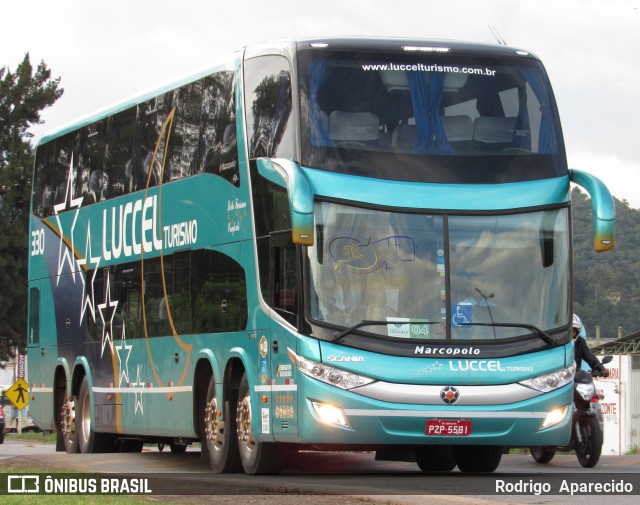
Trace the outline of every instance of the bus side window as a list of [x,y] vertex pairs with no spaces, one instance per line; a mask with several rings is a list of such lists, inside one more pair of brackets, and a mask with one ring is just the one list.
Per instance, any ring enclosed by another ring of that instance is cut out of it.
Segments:
[[297,250],[291,239],[291,230],[275,233],[265,237],[259,238],[257,244],[261,291],[263,299],[283,317],[293,325],[297,327],[299,284]]
[[204,79],[203,101],[200,126],[201,131],[199,153],[199,169],[222,177],[236,186],[240,184],[236,135],[235,84],[235,74],[229,71],[225,71],[212,74]]
[[171,108],[171,93],[165,93],[139,105],[136,124],[132,173],[133,173],[133,191],[146,189],[161,183],[163,168],[162,164],[165,158],[165,151],[167,147],[168,129],[164,127]]
[[201,112],[203,105],[203,94],[204,80],[202,79],[181,87],[174,103],[176,109],[175,128],[171,136],[171,146],[163,180],[167,182],[190,176],[197,173],[199,153]]
[[291,231],[276,233],[271,236],[271,259],[273,275],[272,286],[273,286],[272,301],[272,306],[286,319],[296,326],[297,319],[298,273],[296,252],[296,248],[291,239]]
[[40,320],[40,293],[38,288],[31,288],[29,295],[29,318],[28,341],[28,345],[39,345],[40,339],[39,340]]
[[115,267],[114,278],[114,296],[119,301],[114,319],[114,339],[118,339],[122,335],[126,335],[126,338],[138,338],[142,337],[142,316],[141,311],[142,307],[141,288],[141,271],[139,262],[132,262]]
[[[74,172],[76,165],[76,161],[73,156],[73,152],[76,147],[77,141],[77,133],[70,133],[56,140],[55,147],[55,153],[53,161],[53,169],[51,185],[53,206],[63,204],[65,204],[60,212],[64,212],[71,204],[71,200],[79,196],[74,186],[69,189],[69,178],[76,179]],[[73,167],[71,165],[73,160]],[[69,194],[70,190],[72,194]]]
[[192,314],[191,318],[194,333],[210,333],[215,332],[238,331],[246,329],[248,315],[246,275],[242,266],[231,257],[213,250],[198,250],[191,253],[190,281],[184,285],[189,286],[192,306]]
[[34,180],[33,195],[33,210],[34,214],[40,217],[46,217],[52,214],[54,205],[52,188],[51,184],[54,152],[55,148],[55,141],[37,148],[36,161],[35,165],[36,169]]
[[135,131],[136,111],[136,107],[132,107],[117,114],[109,119],[108,125],[105,160],[105,167],[108,174],[109,194],[112,197],[131,192],[133,180],[132,169],[132,155]]
[[294,143],[294,129],[290,123],[292,117],[291,80],[288,61],[284,57],[278,56],[263,56],[250,59],[245,62],[245,107],[247,119],[246,130],[246,135],[249,140],[249,158],[265,157],[295,158]]
[[88,191],[89,201],[97,202],[107,199],[109,190],[107,167],[108,163],[105,157],[107,152],[106,145],[106,120],[102,120],[88,125],[86,133],[86,148],[86,155],[83,159],[83,162],[89,175],[88,182]]

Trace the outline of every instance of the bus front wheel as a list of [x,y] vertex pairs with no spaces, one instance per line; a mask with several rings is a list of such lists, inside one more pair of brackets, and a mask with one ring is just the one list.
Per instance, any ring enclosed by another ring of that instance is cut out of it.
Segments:
[[453,470],[456,466],[456,462],[452,447],[450,446],[427,446],[415,450],[415,455],[416,461],[420,469],[424,472],[448,472]]
[[281,448],[274,443],[258,442],[254,436],[253,429],[253,423],[255,411],[252,407],[249,385],[247,377],[245,373],[240,384],[238,399],[236,421],[239,452],[242,465],[247,474],[278,474],[284,464],[284,456]]
[[453,451],[458,468],[465,473],[484,473],[493,472],[498,466],[501,460],[503,450],[502,446],[454,446]]

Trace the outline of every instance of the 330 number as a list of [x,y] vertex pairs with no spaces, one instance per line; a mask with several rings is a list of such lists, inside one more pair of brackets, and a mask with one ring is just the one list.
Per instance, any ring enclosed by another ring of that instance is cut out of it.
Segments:
[[44,254],[45,242],[45,238],[44,229],[39,229],[41,230],[36,230],[32,231],[31,236],[31,256],[35,256]]

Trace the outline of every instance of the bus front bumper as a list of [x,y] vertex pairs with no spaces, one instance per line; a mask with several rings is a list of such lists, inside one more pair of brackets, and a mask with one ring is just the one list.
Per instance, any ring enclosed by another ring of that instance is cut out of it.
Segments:
[[567,444],[570,437],[573,388],[570,384],[556,390],[517,403],[465,406],[438,404],[400,404],[376,400],[326,385],[305,377],[298,386],[298,437],[301,442],[313,444],[376,445],[493,445],[516,446],[558,446]]

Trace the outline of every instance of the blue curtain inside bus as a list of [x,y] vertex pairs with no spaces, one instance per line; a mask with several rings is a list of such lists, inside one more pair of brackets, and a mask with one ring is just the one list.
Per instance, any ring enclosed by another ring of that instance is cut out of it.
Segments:
[[309,108],[310,130],[311,141],[314,146],[322,146],[335,147],[329,136],[326,114],[322,111],[318,102],[318,92],[324,76],[327,64],[325,60],[315,60],[310,65],[309,88]]
[[542,154],[549,154],[557,152],[557,140],[554,131],[553,116],[550,103],[546,95],[545,88],[539,77],[538,73],[530,69],[523,69],[523,74],[541,105],[541,121],[540,126],[538,152]]
[[440,110],[444,94],[444,73],[431,73],[427,83],[427,75],[423,72],[407,72],[410,87],[411,97],[416,124],[419,134],[413,149],[413,153],[436,154],[453,154],[453,150],[446,137],[441,117]]

